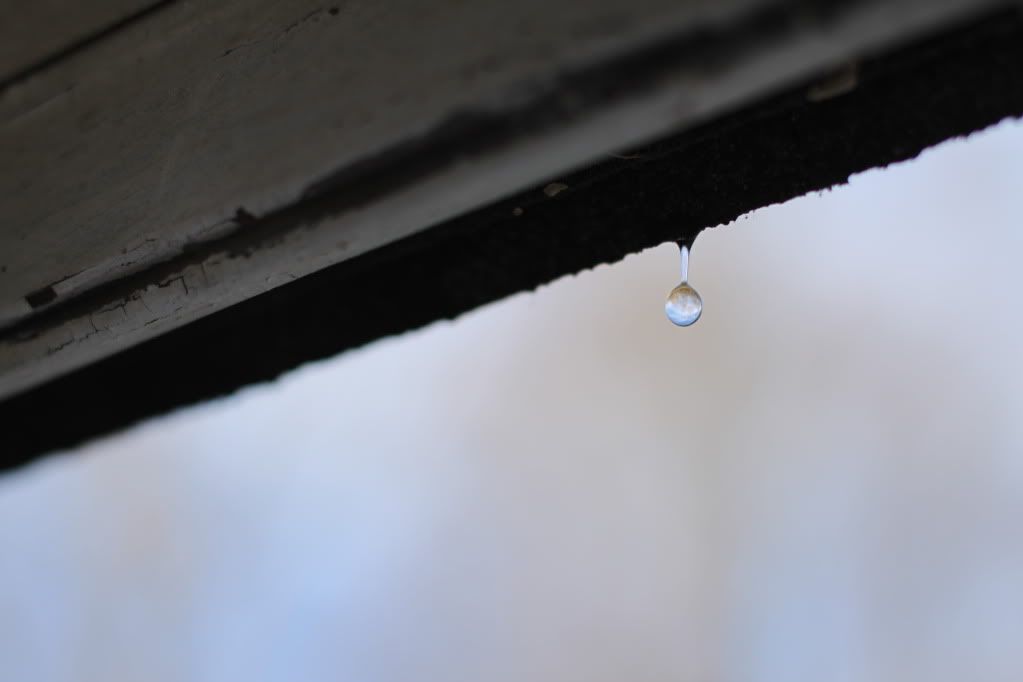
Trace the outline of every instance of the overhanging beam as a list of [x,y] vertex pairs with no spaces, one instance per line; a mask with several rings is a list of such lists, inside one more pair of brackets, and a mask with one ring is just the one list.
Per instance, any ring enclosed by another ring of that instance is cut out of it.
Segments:
[[[1023,24],[1016,4],[969,14],[961,7],[896,3],[915,22],[867,39],[861,33],[883,14],[874,3],[751,3],[715,29],[644,36],[625,49],[560,71],[546,86],[409,137],[385,152],[345,166],[308,184],[297,199],[257,215],[237,211],[231,228],[162,261],[77,292],[66,300],[45,300],[7,327],[1,359],[13,381],[0,411],[6,434],[4,467],[160,412],[275,376],[297,364],[433,321],[663,241],[693,234],[759,207],[841,182],[854,172],[908,158],[930,145],[1023,113],[1023,87],[1017,74],[1023,59]],[[178,291],[164,317],[139,293],[157,289]],[[308,255],[328,243],[347,256],[331,264]],[[244,283],[257,275],[270,285],[251,289]],[[825,48],[814,48],[824,35],[835,39]],[[564,191],[542,191],[553,180]],[[344,237],[365,240],[355,249]]]

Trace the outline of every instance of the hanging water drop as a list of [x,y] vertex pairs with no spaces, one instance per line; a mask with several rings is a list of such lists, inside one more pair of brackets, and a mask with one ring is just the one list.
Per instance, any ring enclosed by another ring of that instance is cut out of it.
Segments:
[[665,313],[669,320],[677,326],[686,327],[695,323],[699,318],[702,312],[702,300],[699,294],[688,283],[688,265],[690,249],[688,243],[680,242],[681,272],[681,282],[669,293],[665,305]]

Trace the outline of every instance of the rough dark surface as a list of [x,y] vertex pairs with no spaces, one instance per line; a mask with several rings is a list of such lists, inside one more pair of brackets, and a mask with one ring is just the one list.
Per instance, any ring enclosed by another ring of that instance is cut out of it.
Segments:
[[465,312],[477,306],[666,241],[691,238],[701,229],[731,221],[745,212],[843,182],[852,173],[910,158],[927,147],[1023,113],[1023,16],[1010,11],[857,65],[858,85],[850,92],[821,101],[807,95],[811,82],[698,128],[558,179],[568,187],[552,198],[543,192],[544,185],[274,290],[35,389],[0,404],[4,441],[0,467],[15,467],[53,449],[63,448],[179,406],[228,393],[246,384],[268,380],[297,365]]

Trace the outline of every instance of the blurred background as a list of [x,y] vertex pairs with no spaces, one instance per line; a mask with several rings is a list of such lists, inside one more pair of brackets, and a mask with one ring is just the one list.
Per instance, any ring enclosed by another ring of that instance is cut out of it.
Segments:
[[703,318],[692,328],[676,329],[663,318],[663,298],[677,282],[677,249],[669,244],[421,330],[294,371],[277,382],[175,413],[0,479],[0,678],[13,681],[314,680],[575,681],[1006,681],[1023,679],[1023,344],[1018,272],[1023,243],[1023,124],[1009,123],[929,151],[916,161],[853,177],[849,185],[766,209],[701,234],[694,247],[689,278],[705,301]]

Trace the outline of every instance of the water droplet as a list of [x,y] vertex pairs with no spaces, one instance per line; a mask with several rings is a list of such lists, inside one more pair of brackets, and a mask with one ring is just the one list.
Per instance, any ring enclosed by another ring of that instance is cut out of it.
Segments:
[[702,312],[702,300],[698,293],[684,282],[671,291],[665,304],[665,312],[669,320],[677,326],[690,326],[698,320]]
[[685,327],[691,325],[699,319],[702,312],[702,300],[699,294],[687,283],[688,275],[689,245],[680,243],[681,269],[681,282],[669,294],[665,304],[665,314],[674,325]]

